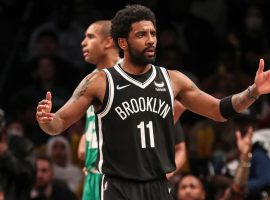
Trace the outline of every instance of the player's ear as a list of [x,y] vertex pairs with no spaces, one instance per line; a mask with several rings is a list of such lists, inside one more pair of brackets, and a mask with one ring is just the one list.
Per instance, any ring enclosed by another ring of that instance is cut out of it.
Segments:
[[105,48],[110,48],[114,46],[114,43],[113,38],[109,37],[106,38]]
[[125,38],[118,38],[118,44],[122,50],[125,50],[127,47],[127,42]]

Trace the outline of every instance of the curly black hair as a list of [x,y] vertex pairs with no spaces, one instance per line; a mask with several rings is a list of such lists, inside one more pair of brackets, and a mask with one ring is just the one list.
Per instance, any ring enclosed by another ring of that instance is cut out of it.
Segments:
[[118,44],[118,38],[127,38],[129,33],[131,30],[131,25],[134,23],[145,20],[147,21],[151,21],[155,27],[156,29],[156,19],[154,13],[148,8],[142,5],[136,4],[132,4],[134,5],[128,5],[124,8],[118,11],[112,20],[111,35],[116,45],[120,48]]

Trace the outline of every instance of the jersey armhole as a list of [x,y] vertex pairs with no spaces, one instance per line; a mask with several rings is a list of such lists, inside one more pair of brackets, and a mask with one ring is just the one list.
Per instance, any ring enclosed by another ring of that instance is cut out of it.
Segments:
[[105,116],[107,114],[111,107],[113,98],[114,98],[114,85],[112,77],[108,69],[101,69],[105,72],[106,76],[106,88],[105,95],[103,101],[102,108],[97,112],[95,113],[98,115]]
[[162,73],[167,85],[170,95],[171,99],[172,107],[173,109],[174,103],[174,95],[171,83],[171,80],[168,72],[165,68],[161,67],[160,68]]

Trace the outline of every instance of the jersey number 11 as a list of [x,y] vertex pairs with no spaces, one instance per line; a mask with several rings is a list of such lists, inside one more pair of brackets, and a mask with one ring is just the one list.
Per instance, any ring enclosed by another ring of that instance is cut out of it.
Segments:
[[146,148],[146,142],[145,129],[148,129],[148,131],[150,139],[150,147],[153,148],[155,147],[154,136],[153,129],[153,125],[152,121],[148,121],[150,122],[146,124],[146,125],[145,127],[145,123],[146,122],[142,121],[137,125],[137,128],[141,129],[140,130],[141,142],[141,146],[142,148]]

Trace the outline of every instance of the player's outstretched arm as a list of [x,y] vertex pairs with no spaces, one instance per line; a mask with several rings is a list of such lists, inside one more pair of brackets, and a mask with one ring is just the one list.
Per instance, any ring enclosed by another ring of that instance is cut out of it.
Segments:
[[77,87],[69,100],[55,113],[51,113],[52,103],[52,96],[50,92],[47,91],[46,98],[39,102],[37,107],[36,118],[40,126],[43,131],[50,135],[55,135],[61,133],[77,121],[83,116],[90,105],[95,102],[96,106],[102,103],[105,91],[106,78],[104,72],[96,72],[98,73],[93,73],[85,77]]

